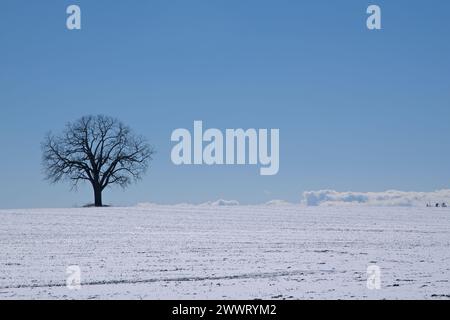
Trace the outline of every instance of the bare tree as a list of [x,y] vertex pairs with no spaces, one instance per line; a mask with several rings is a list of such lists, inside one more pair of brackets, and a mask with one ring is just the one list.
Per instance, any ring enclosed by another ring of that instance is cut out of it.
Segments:
[[134,135],[131,129],[116,119],[101,115],[96,116],[86,116],[72,123],[68,123],[62,134],[58,136],[49,133],[42,144],[43,164],[47,180],[53,183],[68,179],[75,188],[81,182],[89,182],[93,188],[96,208],[102,206],[102,193],[105,188],[111,185],[118,185],[124,188],[132,182],[140,179],[145,172],[155,152],[153,148],[148,144],[144,138]]

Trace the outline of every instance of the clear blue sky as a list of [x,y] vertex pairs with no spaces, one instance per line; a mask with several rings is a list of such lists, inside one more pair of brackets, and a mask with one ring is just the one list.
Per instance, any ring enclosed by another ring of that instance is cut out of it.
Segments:
[[[159,151],[143,181],[125,191],[113,189],[104,194],[105,202],[120,205],[149,201],[165,203],[200,202],[219,198],[236,199],[244,203],[256,203],[276,199],[298,202],[303,191],[327,188],[339,190],[378,191],[389,189],[428,191],[450,187],[450,2],[446,0],[423,1],[367,1],[359,0],[331,1],[242,0],[78,1],[47,0],[43,1],[2,0],[0,8],[0,208],[27,207],[65,207],[93,202],[89,186],[72,193],[68,184],[48,185],[42,176],[40,144],[46,132],[61,130],[66,122],[87,114],[105,114],[117,117],[148,138]],[[203,120],[207,127],[228,128],[279,128],[281,138],[280,173],[272,177],[260,177],[257,167],[206,167],[175,166],[170,162],[171,132],[177,128],[191,128],[194,120]],[[383,31],[366,30],[366,9],[369,4],[381,5]],[[77,3],[82,9],[82,31],[66,30],[66,6]]]

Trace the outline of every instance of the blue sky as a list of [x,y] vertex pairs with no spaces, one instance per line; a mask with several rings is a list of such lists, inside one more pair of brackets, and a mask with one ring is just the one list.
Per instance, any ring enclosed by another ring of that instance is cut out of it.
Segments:
[[[256,203],[277,199],[299,202],[302,191],[322,189],[365,191],[380,191],[388,189],[427,191],[450,187],[450,26],[450,2],[445,0],[425,1],[290,1],[238,0],[216,1],[71,1],[53,0],[39,1],[3,0],[0,5],[0,208],[29,207],[64,207],[84,204],[93,201],[89,185],[71,193],[68,184],[49,185],[42,176],[40,143],[48,130],[59,132],[65,123],[87,114],[107,114],[120,119],[148,138],[158,151],[149,171],[140,183],[126,190],[110,189],[104,196],[105,202],[120,205],[149,201],[164,203],[201,202],[221,198],[236,199],[243,203]],[[258,167],[223,166],[175,166],[170,162],[171,132],[177,128],[192,128],[193,120],[203,120],[205,127],[228,128],[280,128],[280,173],[274,177],[260,176]],[[369,4],[381,5],[383,31],[369,31],[366,27],[366,9]],[[82,11],[82,31],[66,30],[66,6],[78,4]]]

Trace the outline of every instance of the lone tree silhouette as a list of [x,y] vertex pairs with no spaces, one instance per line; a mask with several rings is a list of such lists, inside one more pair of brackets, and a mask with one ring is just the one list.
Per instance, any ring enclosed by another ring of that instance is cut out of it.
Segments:
[[66,180],[70,181],[75,189],[80,182],[90,182],[93,188],[96,208],[103,206],[102,193],[107,186],[118,185],[124,188],[128,186],[131,182],[139,180],[145,172],[155,152],[145,139],[134,134],[131,129],[116,119],[107,116],[99,115],[97,116],[86,116],[72,123],[68,123],[62,134],[58,136],[49,133],[42,144],[43,164],[47,180],[54,183]]

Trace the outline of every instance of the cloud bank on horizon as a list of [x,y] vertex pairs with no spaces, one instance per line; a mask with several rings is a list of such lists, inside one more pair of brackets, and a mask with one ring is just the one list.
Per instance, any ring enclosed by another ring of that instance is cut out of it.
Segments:
[[[410,192],[394,190],[390,190],[382,192],[352,192],[354,191],[342,192],[330,190],[307,191],[303,193],[301,202],[296,204],[281,200],[275,200],[269,201],[260,205],[267,206],[296,206],[300,205],[307,206],[367,206],[422,207],[428,204],[433,206],[437,203],[450,205],[450,189],[444,189],[431,192]],[[171,206],[227,207],[232,206],[239,206],[243,204],[236,200],[228,200],[220,199],[216,201],[210,201],[198,204],[190,203],[180,203]],[[160,206],[160,204],[154,203],[139,203],[137,207],[145,207]]]
[[424,206],[428,204],[434,205],[436,203],[450,203],[450,189],[444,189],[431,192],[410,192],[394,190],[390,190],[383,192],[340,192],[333,190],[305,191],[303,194],[302,204],[309,206],[330,206],[355,205],[378,206]]

